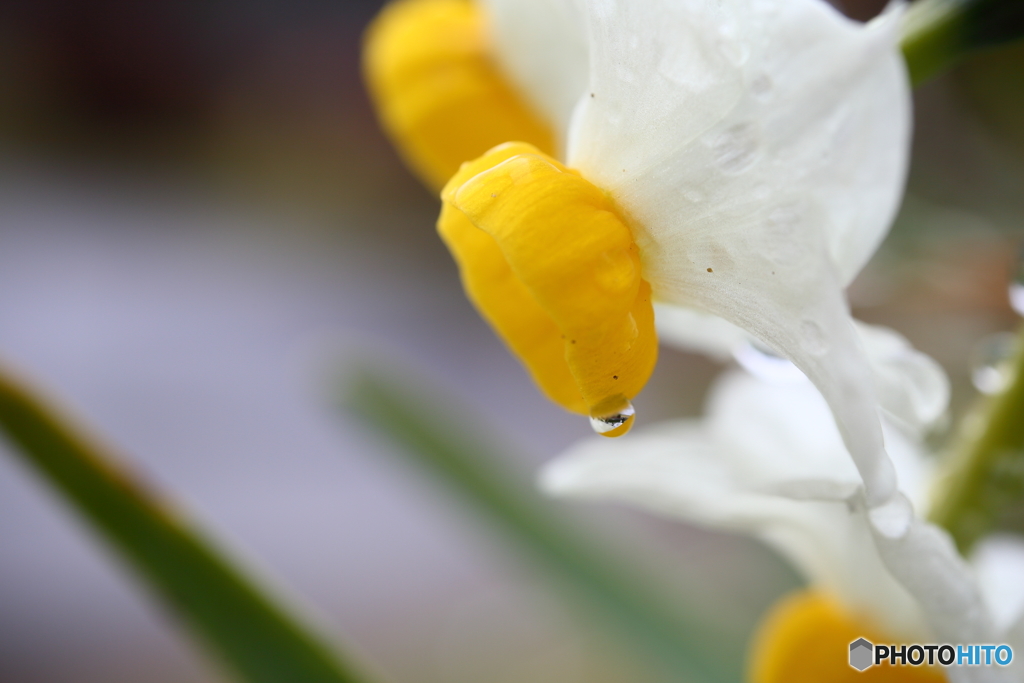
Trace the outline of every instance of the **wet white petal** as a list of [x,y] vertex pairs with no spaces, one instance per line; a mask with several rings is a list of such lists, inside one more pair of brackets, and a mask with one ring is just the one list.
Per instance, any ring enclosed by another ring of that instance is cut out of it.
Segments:
[[722,451],[699,422],[678,422],[658,426],[617,442],[588,440],[547,466],[542,473],[542,487],[553,495],[616,500],[706,527],[752,534],[778,550],[811,582],[835,594],[856,610],[873,614],[895,634],[921,638],[927,631],[921,612],[906,590],[889,576],[874,548],[863,511],[852,509],[846,502],[797,500],[748,488],[742,480],[748,476],[726,451]]
[[582,15],[575,0],[481,0],[488,12],[498,60],[504,71],[519,90],[545,117],[556,132],[556,137],[563,146],[573,111],[587,87],[589,70],[588,50]]
[[[950,396],[949,380],[941,366],[930,357],[914,349],[903,336],[891,329],[854,320],[855,327],[869,363],[878,401],[896,422],[918,434],[925,432],[945,415]],[[721,361],[733,357],[747,370],[765,379],[772,379],[747,362],[748,357],[758,355],[754,338],[747,332],[722,318],[684,307],[656,303],[655,310],[659,339],[670,346],[693,352],[699,352]],[[791,382],[792,373],[772,373]]]
[[[630,438],[615,442],[586,440],[546,467],[541,477],[545,490],[556,495],[617,500],[708,527],[751,533],[781,551],[813,583],[837,594],[851,607],[874,614],[892,633],[921,639],[928,632],[923,613],[908,591],[892,578],[875,547],[865,508],[857,504],[860,479],[837,432],[826,404],[811,384],[772,385],[735,371],[721,378],[711,392],[706,420],[680,421],[637,430]],[[919,496],[926,475],[918,447],[893,431],[890,436],[890,449],[897,457],[901,480],[912,480]]]
[[569,164],[610,193],[632,219],[646,277],[660,300],[715,314],[743,328],[796,363],[821,390],[832,407],[873,504],[888,499],[896,482],[883,447],[869,371],[851,324],[842,289],[883,237],[901,192],[909,137],[909,89],[896,42],[896,25],[889,17],[866,28],[846,20],[819,0],[736,0],[720,3],[686,0],[639,3],[592,0],[586,3],[591,45],[591,91],[578,108],[569,139]]
[[[720,446],[728,451],[736,469],[742,471],[749,486],[763,490],[771,490],[794,498],[849,499],[861,485],[861,480],[849,457],[828,407],[818,391],[810,382],[778,384],[761,381],[744,373],[727,373],[717,381],[710,394],[706,421]],[[901,489],[917,506],[924,502],[933,469],[933,462],[925,456],[921,444],[887,422],[883,422],[883,430]]]
[[719,378],[710,392],[705,422],[716,447],[725,454],[733,474],[747,489],[799,498],[822,498],[842,501],[854,494],[861,484],[861,480],[843,445],[827,406],[810,383],[778,385],[760,381],[743,372],[730,372]]
[[[898,6],[866,26],[846,19],[822,0],[732,0],[715,4],[699,0],[655,0],[638,4],[618,0],[584,0],[592,47],[590,91],[595,97],[584,97],[571,135],[570,164],[585,170],[588,178],[626,198],[635,194],[624,190],[643,176],[647,185],[659,171],[670,176],[656,179],[671,184],[675,195],[658,200],[682,208],[685,217],[718,213],[726,221],[730,210],[746,203],[765,203],[766,195],[810,193],[826,219],[817,224],[844,286],[853,279],[881,241],[899,205],[908,159],[910,128],[910,92],[897,44]],[[687,156],[713,162],[680,173]],[[732,197],[729,207],[716,206],[715,198]],[[753,196],[734,193],[737,188],[757,193]]]
[[[893,501],[869,512],[870,524],[878,553],[891,575],[910,592],[925,613],[933,637],[940,642],[959,643],[994,643],[997,639],[997,632],[969,567],[956,550],[949,536],[943,530],[918,518],[890,508],[909,507],[898,495]],[[954,682],[982,683],[1014,680],[1011,672],[994,667],[954,667],[946,671]]]
[[879,400],[883,408],[916,432],[921,432],[932,426],[945,414],[950,399],[950,384],[944,370],[930,357],[914,349],[906,339],[891,329],[855,321],[858,332],[871,366]]

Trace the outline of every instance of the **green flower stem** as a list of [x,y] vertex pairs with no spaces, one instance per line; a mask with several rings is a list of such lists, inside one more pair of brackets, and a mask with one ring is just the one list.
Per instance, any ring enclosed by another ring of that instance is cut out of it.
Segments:
[[120,466],[107,450],[53,409],[47,402],[0,366],[0,430],[18,453],[62,495],[63,499],[114,547],[156,594],[242,680],[254,683],[356,683],[363,680],[335,651],[311,633],[240,571],[171,507]]
[[952,535],[961,553],[967,554],[975,542],[987,533],[999,527],[1018,526],[1024,509],[1024,326],[1018,334],[1017,351],[1011,365],[1009,384],[1002,392],[984,401],[974,412],[963,419],[949,466],[938,488],[931,516],[932,521],[946,528]]
[[918,85],[932,78],[973,52],[1024,38],[1024,3],[1019,0],[918,0],[911,5],[904,18],[902,45],[912,82]]
[[449,486],[484,519],[489,521],[572,587],[593,606],[634,645],[637,652],[674,681],[714,682],[737,681],[742,677],[743,657],[723,655],[724,637],[718,637],[713,625],[680,615],[642,587],[638,579],[630,577],[561,523],[559,511],[526,487],[515,485],[513,477],[503,475],[485,455],[496,449],[465,433],[466,415],[437,411],[438,396],[413,394],[384,375],[365,370],[346,387],[345,406],[399,444],[423,466]]

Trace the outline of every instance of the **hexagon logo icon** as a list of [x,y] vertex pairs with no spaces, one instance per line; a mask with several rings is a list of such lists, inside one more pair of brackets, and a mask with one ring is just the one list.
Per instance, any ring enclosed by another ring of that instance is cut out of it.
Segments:
[[849,647],[849,665],[859,671],[863,671],[873,665],[873,644],[862,637],[851,643]]

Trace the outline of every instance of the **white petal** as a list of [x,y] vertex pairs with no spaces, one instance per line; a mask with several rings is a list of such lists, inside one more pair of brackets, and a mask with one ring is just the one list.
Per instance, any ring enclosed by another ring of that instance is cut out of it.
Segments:
[[948,535],[937,527],[914,516],[909,501],[899,495],[887,504],[870,510],[868,516],[878,552],[889,571],[914,597],[923,608],[934,635],[940,642],[961,643],[992,643],[995,636],[994,626],[969,568],[957,551]]
[[[789,382],[782,384],[762,381],[745,373],[731,372],[720,377],[710,390],[706,422],[719,449],[728,454],[731,468],[748,488],[795,498],[845,501],[853,496],[862,483],[843,442],[827,405],[819,392],[810,382]],[[889,452],[898,476],[900,490],[916,505],[922,505],[927,498],[934,463],[925,454],[924,445],[883,420],[883,428]]]
[[[1024,619],[1024,538],[1014,534],[995,534],[982,539],[971,552],[970,563],[978,578],[978,582],[984,599],[994,620],[996,629],[1001,633],[1010,631],[1014,625]],[[1024,649],[1019,653],[1024,659]]]
[[746,457],[723,449],[699,422],[683,421],[646,429],[624,441],[586,440],[546,467],[542,473],[542,488],[555,495],[616,500],[714,529],[751,533],[780,551],[814,584],[839,596],[853,608],[871,613],[895,635],[918,639],[926,633],[922,613],[906,590],[890,577],[874,549],[864,513],[853,510],[843,501],[828,502],[797,500],[748,488],[745,481],[750,475],[745,471]]
[[589,70],[588,49],[582,15],[576,0],[482,0],[488,12],[498,60],[504,71],[519,88],[520,92],[544,115],[556,132],[556,137],[563,146],[573,111],[587,87]]
[[948,378],[939,364],[928,356],[914,349],[906,339],[891,329],[855,321],[856,326],[873,372],[874,381],[881,405],[892,416],[916,432],[921,433],[945,415],[950,396],[950,386]]
[[[970,569],[955,548],[951,539],[943,530],[914,516],[907,501],[898,496],[889,503],[870,510],[868,514],[878,553],[891,575],[907,589],[921,607],[931,629],[932,642],[963,643],[998,643],[999,639],[992,618],[982,597]],[[945,669],[952,683],[1009,683],[1020,680],[1018,670],[995,667],[978,667],[964,666]]]
[[591,97],[584,97],[570,133],[569,163],[611,194],[631,219],[647,277],[658,299],[715,314],[745,329],[796,363],[817,385],[831,405],[873,504],[889,498],[896,482],[883,446],[868,369],[852,327],[841,289],[886,231],[901,189],[908,142],[908,87],[892,21],[865,28],[846,20],[819,0],[736,0],[716,4],[698,0],[632,3],[592,0],[587,5],[591,39]]
[[[846,286],[860,270],[884,236],[898,208],[908,164],[910,135],[910,90],[898,45],[898,6],[867,25],[848,20],[821,0],[732,0],[712,4],[703,0],[655,0],[642,3],[584,0],[591,45],[590,97],[584,97],[573,128],[569,162],[606,189],[625,189],[660,172],[669,174],[674,196],[657,198],[685,209],[682,215],[729,214],[713,206],[715,197],[726,196],[763,203],[766,194],[807,195],[823,209],[824,219],[817,226]],[[687,157],[707,161],[678,174]],[[711,148],[700,153],[690,147]]]
[[706,423],[722,459],[726,459],[734,476],[748,489],[798,498],[812,498],[845,501],[861,487],[861,480],[842,442],[832,417],[820,394],[810,383],[769,384],[742,372],[730,372],[719,378],[709,394]]
[[701,353],[720,361],[725,361],[732,357],[735,350],[747,343],[751,338],[749,334],[735,325],[719,317],[681,306],[670,305],[655,302],[654,306],[656,323],[659,339],[669,346],[686,351]]
[[[889,417],[916,436],[932,427],[945,415],[950,396],[950,381],[941,366],[930,357],[914,349],[903,336],[891,329],[854,320],[854,324],[870,365],[878,401]],[[655,305],[657,327],[660,339],[669,346],[692,352],[700,352],[722,362],[732,357],[746,370],[765,380],[791,382],[802,374],[797,370],[784,367],[771,355],[758,350],[750,334],[722,318],[683,307],[659,303]]]
[[590,50],[589,91],[578,107],[569,138],[569,164],[583,171],[587,178],[607,189],[633,178],[639,169],[647,169],[672,157],[721,120],[744,97],[743,73],[736,63],[745,57],[736,53],[734,8],[695,0],[632,2],[613,0],[583,0]]

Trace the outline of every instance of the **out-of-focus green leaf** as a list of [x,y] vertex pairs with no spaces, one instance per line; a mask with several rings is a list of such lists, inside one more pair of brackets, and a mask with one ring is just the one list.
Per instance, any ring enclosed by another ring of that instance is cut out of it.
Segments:
[[578,592],[592,606],[600,609],[610,627],[617,628],[638,654],[672,680],[709,683],[741,680],[744,658],[738,652],[723,653],[723,643],[729,640],[720,636],[714,624],[705,623],[669,607],[638,580],[567,527],[555,507],[545,504],[537,495],[516,485],[513,477],[504,476],[494,457],[495,448],[459,426],[468,423],[466,414],[439,410],[440,396],[410,391],[405,381],[401,385],[386,374],[364,369],[346,385],[343,405],[397,443],[473,508],[474,513],[490,522]]
[[1020,0],[916,0],[906,13],[902,46],[913,84],[917,85],[942,72],[971,53],[1024,38],[1024,3]]
[[229,561],[212,542],[194,529],[179,513],[124,469],[108,452],[25,385],[0,367],[0,429],[18,454],[48,482],[78,515],[110,543],[171,611],[241,679],[253,683],[359,683],[365,680],[337,652],[306,629],[299,621]]
[[1024,326],[1018,334],[1016,355],[1008,371],[1010,375],[1008,384],[1002,392],[983,401],[973,413],[962,420],[954,449],[935,499],[931,519],[950,532],[962,553],[966,554],[977,540],[997,528],[1015,528],[1019,531],[1024,530]]

